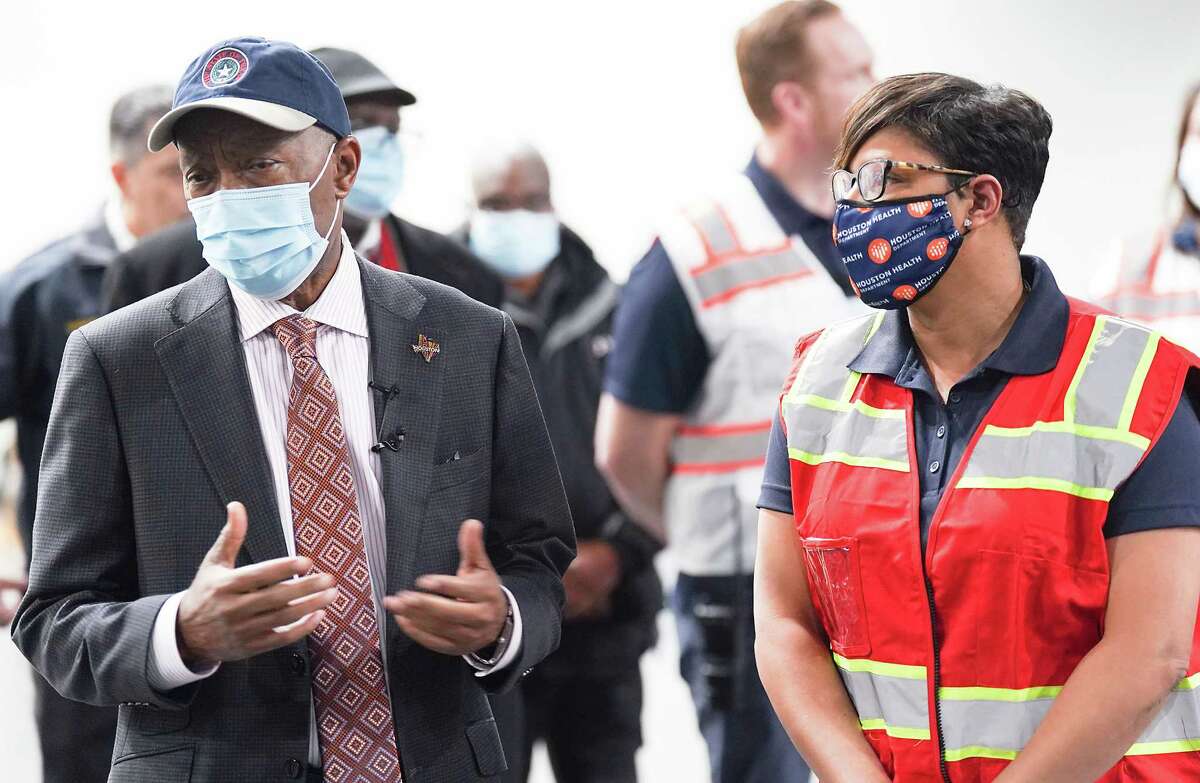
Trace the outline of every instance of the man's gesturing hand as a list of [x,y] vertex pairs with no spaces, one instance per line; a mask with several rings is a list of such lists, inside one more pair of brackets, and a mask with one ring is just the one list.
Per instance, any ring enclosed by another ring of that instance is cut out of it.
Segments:
[[504,626],[508,608],[499,577],[488,557],[484,544],[482,523],[477,520],[466,520],[460,528],[458,539],[460,562],[456,575],[425,575],[416,580],[416,586],[425,592],[406,591],[384,598],[384,605],[407,635],[426,648],[449,655],[462,655],[477,652],[496,642]]
[[[337,595],[334,576],[322,573],[305,576],[312,568],[311,559],[304,557],[279,558],[238,568],[233,566],[247,531],[246,511],[242,503],[234,502],[227,507],[227,521],[218,538],[203,560],[192,583],[180,600],[176,629],[182,659],[192,669],[201,669],[219,662],[243,659],[293,643],[311,633],[324,618],[323,607],[328,606]],[[297,625],[278,631],[274,630],[293,623]]]

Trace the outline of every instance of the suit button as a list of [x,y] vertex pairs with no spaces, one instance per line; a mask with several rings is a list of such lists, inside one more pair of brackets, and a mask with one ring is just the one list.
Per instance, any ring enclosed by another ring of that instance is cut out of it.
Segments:
[[307,666],[305,657],[299,653],[293,653],[290,665],[291,671],[298,676],[303,676],[306,672]]
[[291,758],[286,763],[286,769],[288,777],[294,779],[299,779],[304,771],[303,766],[297,759]]

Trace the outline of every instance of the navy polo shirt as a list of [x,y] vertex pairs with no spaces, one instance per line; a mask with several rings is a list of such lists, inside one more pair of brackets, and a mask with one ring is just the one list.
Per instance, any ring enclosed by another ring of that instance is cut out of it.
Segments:
[[[888,375],[898,385],[913,391],[915,443],[920,485],[920,526],[922,547],[937,505],[966,448],[985,415],[1011,376],[1044,374],[1056,366],[1065,337],[1070,308],[1044,261],[1022,256],[1022,272],[1029,294],[1009,333],[998,348],[952,388],[944,404],[919,355],[904,309],[887,312],[877,333],[848,367],[858,372]],[[1116,491],[1110,503],[1104,531],[1107,537],[1151,529],[1200,525],[1200,468],[1196,467],[1200,446],[1200,420],[1197,416],[1193,383],[1185,394],[1163,434],[1132,475]],[[786,438],[778,415],[771,434],[759,507],[793,514]]]
[[[705,378],[711,357],[665,248],[657,239],[633,270],[622,295],[613,325],[613,347],[606,369],[605,390],[623,402],[638,409],[664,413],[682,413],[688,409]],[[831,220],[808,211],[796,201],[777,178],[761,166],[755,156],[744,170],[781,229],[790,236],[799,236],[848,297],[853,295],[845,269],[832,241]]]

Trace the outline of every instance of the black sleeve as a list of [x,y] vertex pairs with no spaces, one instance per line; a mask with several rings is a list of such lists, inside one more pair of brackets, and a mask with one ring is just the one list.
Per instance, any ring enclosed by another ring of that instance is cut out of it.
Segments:
[[770,434],[761,492],[757,504],[758,508],[789,514],[794,514],[791,494],[789,457],[781,417],[777,412]]
[[[1109,538],[1129,533],[1162,528],[1200,526],[1200,422],[1193,393],[1185,392],[1163,434],[1130,477],[1119,487],[1111,500],[1103,533]],[[1188,384],[1197,379],[1194,370]]]
[[612,351],[608,359],[604,389],[624,403],[642,410],[666,413],[682,413],[690,406],[705,377],[710,361],[708,349],[670,260],[660,241],[656,242],[634,269],[624,289],[614,320]]
[[136,271],[136,264],[127,251],[117,256],[105,271],[101,294],[101,312],[109,313],[140,300],[148,295]]

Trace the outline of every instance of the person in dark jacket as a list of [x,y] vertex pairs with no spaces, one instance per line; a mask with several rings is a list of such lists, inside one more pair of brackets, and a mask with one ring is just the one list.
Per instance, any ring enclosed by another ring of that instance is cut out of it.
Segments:
[[[503,292],[502,280],[459,244],[390,213],[391,204],[399,194],[404,172],[404,148],[399,136],[402,108],[416,102],[413,94],[401,88],[362,55],[348,50],[325,47],[311,51],[330,69],[338,83],[347,106],[353,132],[363,146],[363,165],[346,204],[343,226],[355,249],[368,259],[388,269],[402,271],[455,287],[483,304],[500,306]],[[115,310],[194,277],[207,268],[191,217],[162,231],[116,259],[104,279],[105,311]]]
[[652,561],[659,544],[620,508],[594,464],[592,443],[606,357],[611,347],[611,321],[619,290],[596,260],[586,242],[559,221],[551,204],[549,172],[540,153],[523,143],[492,150],[478,160],[472,173],[477,209],[460,235],[480,258],[506,280],[504,308],[517,327],[551,437],[576,528],[578,556],[564,577],[567,605],[560,647],[511,694],[493,700],[511,763],[506,781],[524,782],[533,742],[544,739],[556,778],[563,783],[620,783],[637,780],[633,757],[641,743],[640,718],[642,687],[638,661],[655,640],[655,616],[661,605],[661,588]]
[[[152,123],[171,106],[171,89],[166,86],[150,86],[131,91],[115,101],[110,117],[111,173],[118,193],[97,217],[81,229],[45,247],[0,277],[0,418],[16,418],[19,456],[25,478],[16,516],[27,564],[31,555],[35,505],[39,482],[39,467],[63,351],[69,334],[101,313],[100,291],[102,276],[118,250],[130,248],[140,236],[179,219],[186,211],[176,149],[148,152],[145,140]],[[44,783],[98,783],[107,779],[116,726],[116,709],[97,707],[63,698],[40,675],[34,674],[34,708],[42,754]],[[1,620],[8,620],[6,608],[0,608]]]

